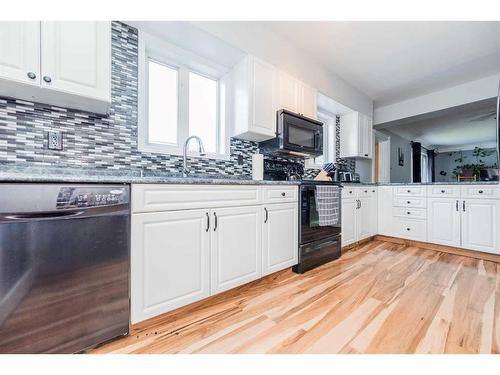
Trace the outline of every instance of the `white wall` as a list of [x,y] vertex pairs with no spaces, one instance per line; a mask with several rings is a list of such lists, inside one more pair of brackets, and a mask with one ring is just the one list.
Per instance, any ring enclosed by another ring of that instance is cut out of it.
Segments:
[[[380,130],[380,132],[390,137],[390,182],[394,182],[405,183],[411,182],[411,145],[410,141],[403,138],[393,133],[388,130],[384,129],[385,130]],[[401,149],[404,155],[404,166],[399,166],[398,153],[398,148],[402,148]]]
[[307,52],[301,50],[288,40],[271,31],[261,24],[255,22],[233,21],[200,21],[192,24],[243,50],[254,55],[312,86],[341,104],[372,117],[373,113],[373,101],[368,96],[352,86],[334,73],[308,56]]
[[472,81],[417,97],[388,105],[374,108],[374,125],[381,124],[401,119],[423,114],[490,98],[497,96],[500,77],[500,73],[477,80]]

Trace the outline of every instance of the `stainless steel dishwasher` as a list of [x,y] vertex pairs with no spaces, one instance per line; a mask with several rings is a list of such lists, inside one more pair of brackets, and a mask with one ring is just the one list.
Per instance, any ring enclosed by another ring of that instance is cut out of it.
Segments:
[[57,184],[21,184],[1,183],[0,188],[0,353],[69,353],[78,352],[114,337],[127,334],[129,327],[129,296],[130,220],[129,187],[125,185]]

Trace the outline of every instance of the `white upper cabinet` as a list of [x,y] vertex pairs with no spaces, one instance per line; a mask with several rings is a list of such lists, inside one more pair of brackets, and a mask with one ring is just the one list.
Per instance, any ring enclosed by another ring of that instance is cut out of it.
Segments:
[[373,139],[372,128],[372,119],[358,112],[353,112],[341,117],[340,124],[340,157],[349,157],[372,158]]
[[108,112],[111,101],[111,22],[71,22],[5,22],[0,24],[0,95],[64,107],[104,114]]
[[38,86],[40,82],[40,22],[14,22],[6,21],[0,23],[0,79],[9,80],[26,84]]
[[289,111],[301,114],[307,117],[315,119],[317,118],[317,90],[305,84],[299,80],[283,72],[279,72],[278,77],[278,110],[283,109],[289,110]]
[[288,110],[292,112],[299,113],[299,109],[301,97],[301,84],[298,80],[291,76],[283,72],[279,72],[278,77],[278,109],[284,109]]
[[305,116],[313,119],[317,119],[317,90],[305,84],[302,84],[301,90],[299,112]]
[[41,26],[42,56],[41,62],[42,70],[42,87],[99,100],[109,100],[111,82],[110,78],[111,66],[111,31],[109,22],[80,22],[70,21],[68,22],[42,22]]
[[260,142],[274,137],[276,132],[276,112],[281,109],[285,109],[295,113],[299,113],[307,117],[317,119],[317,90],[284,72],[280,71],[273,66],[251,55],[247,55],[244,59],[237,64],[224,78],[228,83],[229,91],[226,101],[226,106],[230,108],[229,121],[231,125],[231,136],[238,138]]
[[233,110],[233,128],[232,136],[244,139],[256,141],[261,141],[275,137],[276,127],[276,109],[275,96],[277,81],[275,68],[269,64],[256,58],[253,55],[249,55],[236,66],[230,74],[232,83],[232,93],[229,104]]

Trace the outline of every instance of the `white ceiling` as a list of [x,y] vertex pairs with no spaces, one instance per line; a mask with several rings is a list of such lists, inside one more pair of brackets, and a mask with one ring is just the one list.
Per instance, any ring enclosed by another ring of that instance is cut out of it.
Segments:
[[300,21],[273,21],[260,23],[291,41],[304,50],[308,52],[319,62],[373,99],[376,106],[385,105],[490,75],[500,71],[500,22],[450,22],[410,21],[406,22],[366,21],[347,22],[333,21],[312,22]]
[[481,147],[496,147],[496,104],[492,99],[478,103],[472,103],[465,106],[457,107],[431,115],[421,116],[413,120],[384,128],[410,141],[421,142],[423,146],[431,149],[446,150],[472,149],[476,146]]

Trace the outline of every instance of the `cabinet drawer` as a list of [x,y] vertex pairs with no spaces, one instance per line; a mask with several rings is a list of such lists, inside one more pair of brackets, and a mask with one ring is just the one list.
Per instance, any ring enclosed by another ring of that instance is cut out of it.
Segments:
[[237,206],[256,205],[261,204],[261,188],[256,186],[228,185],[195,185],[173,184],[166,185],[160,184],[132,184],[132,213],[178,210],[186,209],[226,207]]
[[427,220],[415,220],[400,218],[394,218],[393,223],[395,230],[395,232],[398,237],[410,239],[420,241],[426,241],[427,237]]
[[427,215],[426,209],[411,208],[395,207],[393,209],[393,216],[397,217],[419,219],[426,219]]
[[470,198],[489,199],[500,199],[500,187],[493,185],[474,185],[470,186],[461,186],[461,197],[464,199]]
[[444,197],[455,198],[460,197],[460,187],[458,186],[442,185],[434,185],[432,186],[428,186],[428,188],[427,193],[428,197]]
[[341,194],[342,198],[357,197],[358,195],[358,187],[354,188],[349,186],[345,186],[342,188],[342,192]]
[[263,188],[263,201],[265,204],[270,203],[278,203],[293,202],[297,202],[298,198],[298,186],[267,186]]
[[410,196],[425,197],[425,187],[423,186],[402,186],[400,187],[395,187],[394,190],[394,194],[400,196],[405,196],[403,197]]
[[425,208],[426,206],[426,198],[420,197],[401,197],[395,196],[393,200],[393,205],[397,207],[419,208]]
[[371,186],[368,186],[364,187],[358,188],[358,195],[359,197],[363,197],[367,196],[368,197],[375,196],[377,191],[376,188],[376,187]]

